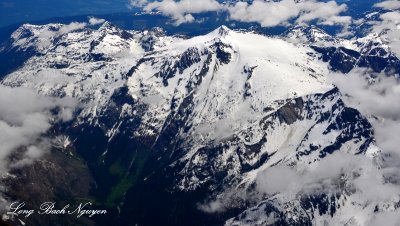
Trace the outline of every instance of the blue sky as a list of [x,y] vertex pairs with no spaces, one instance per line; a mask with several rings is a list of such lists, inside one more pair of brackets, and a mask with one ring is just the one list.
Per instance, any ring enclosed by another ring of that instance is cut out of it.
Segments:
[[60,17],[91,14],[103,14],[117,12],[126,12],[130,10],[127,7],[127,0],[0,0],[0,27],[1,27],[19,22],[28,21],[41,20],[56,17]]

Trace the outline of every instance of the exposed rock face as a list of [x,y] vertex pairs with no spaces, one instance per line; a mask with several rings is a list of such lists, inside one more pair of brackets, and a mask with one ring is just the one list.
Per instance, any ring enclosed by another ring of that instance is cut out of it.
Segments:
[[[24,209],[32,209],[38,212],[40,206],[45,202],[56,202],[56,208],[60,209],[66,205],[78,206],[82,199],[80,198],[87,197],[90,201],[90,189],[95,185],[86,163],[75,155],[71,155],[74,151],[72,145],[64,149],[55,148],[38,161],[24,167],[13,170],[9,173],[13,176],[6,177],[1,180],[2,184],[6,186],[3,195],[12,202],[25,203]],[[28,225],[51,225],[55,222],[63,223],[71,225],[95,225],[93,220],[84,216],[79,219],[75,217],[55,215],[49,215],[45,217],[35,214],[27,218],[21,215],[11,219],[13,225],[21,225],[21,221]]]

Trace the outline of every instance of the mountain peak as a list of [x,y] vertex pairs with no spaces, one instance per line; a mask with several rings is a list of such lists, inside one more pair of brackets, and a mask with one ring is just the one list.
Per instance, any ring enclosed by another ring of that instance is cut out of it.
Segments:
[[332,44],[337,43],[340,41],[338,39],[325,32],[325,31],[314,25],[298,25],[294,27],[292,27],[294,28],[287,32],[285,36],[288,41],[292,42],[296,42],[312,44],[318,43],[321,44]]
[[228,36],[227,35],[231,32],[233,31],[227,27],[228,26],[223,25],[221,26],[215,30],[214,31],[213,33],[217,34],[222,37]]
[[110,22],[109,21],[105,21],[99,28],[99,31],[119,31],[120,29]]

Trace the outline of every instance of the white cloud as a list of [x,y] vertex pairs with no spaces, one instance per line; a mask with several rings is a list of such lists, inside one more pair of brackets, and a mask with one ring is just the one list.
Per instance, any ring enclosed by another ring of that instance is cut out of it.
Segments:
[[[400,132],[400,83],[398,79],[381,74],[372,76],[368,80],[368,72],[362,71],[356,71],[347,76],[343,75],[335,74],[331,76],[332,80],[339,88],[344,95],[344,99],[347,105],[351,106],[360,110],[363,115],[370,116],[370,121],[373,125],[377,144],[387,156],[381,164],[379,173],[391,182],[378,187],[376,180],[376,174],[370,174],[362,180],[357,181],[357,186],[362,187],[367,198],[371,199],[375,197],[382,200],[382,196],[399,194],[400,188],[400,143],[397,136]],[[394,210],[393,212],[375,213],[367,223],[367,225],[397,225],[400,220],[399,211]]]
[[[67,98],[61,99],[41,96],[31,90],[24,88],[13,88],[0,85],[0,173],[6,173],[10,167],[15,167],[27,164],[36,159],[46,152],[48,146],[46,140],[41,138],[50,128],[53,122],[60,120],[69,119],[63,112],[70,112],[76,107],[76,102],[72,99]],[[17,160],[10,161],[10,157],[17,151],[24,151],[22,157]],[[54,109],[58,109],[60,111],[59,115],[54,115],[49,112]]]
[[363,115],[377,117],[377,120],[371,120],[375,130],[375,135],[378,146],[382,148],[385,152],[391,153],[400,157],[400,143],[397,137],[400,132],[400,83],[398,79],[380,74],[377,78],[367,80],[365,76],[369,72],[361,71],[354,71],[354,72],[346,76],[338,74],[331,75],[332,82],[340,89],[343,94],[347,94],[344,97],[346,104],[360,110]]
[[61,27],[58,31],[59,34],[63,34],[71,32],[85,28],[87,25],[86,23],[74,22],[70,22],[72,23],[68,24],[61,26]]
[[376,226],[380,225],[391,226],[398,226],[400,221],[400,209],[398,209],[392,212],[386,212],[378,213],[374,214],[371,220],[367,222],[366,226]]
[[[214,213],[224,211],[232,205],[237,205],[235,200],[242,200],[257,203],[261,200],[271,198],[271,200],[284,200],[289,201],[303,196],[323,194],[346,194],[348,199],[357,200],[357,203],[343,203],[342,208],[354,209],[352,211],[359,211],[358,206],[373,206],[377,203],[390,203],[399,197],[400,192],[398,183],[389,183],[385,182],[387,177],[391,173],[399,174],[398,168],[383,167],[376,164],[375,159],[367,157],[363,155],[354,155],[341,152],[335,152],[315,163],[310,167],[300,170],[295,166],[279,165],[271,167],[257,174],[255,188],[255,192],[239,189],[226,190],[224,194],[209,202],[199,205],[199,209],[205,212]],[[380,215],[376,215],[371,212],[369,218],[364,220],[374,222],[379,219]],[[353,207],[346,205],[356,205]]]
[[[372,30],[374,32],[382,35],[382,37],[386,39],[392,51],[400,58],[400,11],[390,11],[384,13],[379,16],[381,21],[377,21],[373,23]],[[384,1],[373,6],[389,10],[396,10],[400,9],[400,1]]]
[[322,24],[328,25],[343,24],[347,24],[351,23],[351,17],[347,16],[339,16],[339,14],[347,10],[347,6],[344,4],[338,5],[335,1],[323,2],[307,1],[309,2],[304,2],[304,6],[301,9],[301,14],[297,21],[300,22],[306,22],[314,20],[318,20]]
[[385,1],[375,4],[374,7],[381,8],[389,10],[393,10],[400,9],[400,1],[398,0],[388,0],[390,1]]
[[285,191],[289,189],[299,189],[297,185],[301,182],[297,172],[293,170],[288,167],[282,166],[276,166],[262,172],[258,174],[256,184],[257,182],[257,190],[272,195],[279,192]]
[[378,76],[376,79],[366,79],[366,77],[361,75],[368,74],[368,72],[356,70],[350,74],[345,76],[340,74],[332,74],[330,77],[333,83],[338,86],[343,94],[348,94],[345,98],[346,104],[360,110],[365,115],[373,115],[385,118],[386,119],[400,120],[400,85],[398,80],[393,77],[387,77],[383,75]]
[[194,18],[191,14],[198,13],[222,10],[222,5],[214,0],[204,0],[200,1],[186,0],[177,1],[171,0],[164,0],[160,1],[149,2],[145,3],[144,1],[135,1],[139,4],[144,6],[144,10],[148,12],[154,11],[160,11],[164,15],[172,18],[177,26],[183,23],[194,22]]
[[296,19],[296,23],[302,23],[317,20],[319,23],[327,25],[342,24],[347,24],[351,22],[351,18],[349,17],[339,16],[339,14],[347,10],[347,6],[345,4],[339,5],[334,1],[326,2],[320,2],[312,0],[297,3],[292,0],[282,0],[284,1],[274,2],[255,1],[251,4],[244,2],[240,2],[229,8],[231,18],[235,20],[247,22],[257,22],[261,24],[261,26],[270,27],[280,25],[287,25],[291,20]]
[[159,11],[164,15],[172,18],[176,25],[187,23],[194,22],[193,14],[206,12],[225,11],[229,13],[231,19],[244,22],[256,22],[265,27],[281,25],[287,25],[292,19],[297,23],[303,23],[315,20],[322,24],[326,25],[347,24],[351,23],[351,17],[339,15],[348,9],[345,4],[338,5],[335,1],[324,2],[320,2],[316,0],[310,0],[296,3],[294,0],[284,0],[277,2],[267,2],[260,0],[256,0],[250,4],[246,2],[238,2],[234,4],[222,4],[214,0],[205,0],[201,1],[193,0],[182,0],[178,1],[170,0],[166,0],[150,2],[145,0],[131,0],[131,6],[138,7],[144,7],[144,11],[150,12],[153,11]]
[[215,213],[222,212],[226,210],[225,204],[220,200],[215,200],[208,203],[200,204],[198,205],[198,209],[199,209],[204,212],[209,213]]
[[289,19],[293,18],[299,14],[298,8],[292,6],[296,4],[292,1],[286,0],[282,2],[267,2],[256,1],[250,5],[246,2],[239,2],[233,6],[229,7],[229,11],[231,19],[240,21],[249,22],[258,22],[261,26],[268,27],[279,25],[285,25]]
[[130,5],[130,6],[135,7],[141,7],[145,6],[148,2],[147,0],[131,0],[129,1]]
[[367,203],[372,202],[383,202],[391,200],[399,195],[399,187],[389,183],[384,183],[384,176],[383,171],[380,171],[379,167],[374,164],[373,160],[361,155],[357,156],[340,152],[336,152],[330,155],[318,162],[313,166],[301,171],[291,167],[283,165],[270,168],[258,174],[256,182],[258,191],[269,195],[273,195],[278,192],[284,192],[285,195],[295,196],[299,194],[327,194],[331,193],[342,192],[344,181],[348,189],[354,189],[363,196],[363,202]]
[[52,39],[54,39],[65,34],[79,30],[85,28],[87,25],[87,23],[73,22],[69,23],[71,24],[63,24],[59,26],[57,30],[41,30],[41,31],[38,35],[38,44],[37,44],[39,48],[44,49],[48,48],[51,44]]
[[98,18],[92,17],[89,18],[89,23],[90,25],[94,25],[103,24],[105,21],[106,20]]

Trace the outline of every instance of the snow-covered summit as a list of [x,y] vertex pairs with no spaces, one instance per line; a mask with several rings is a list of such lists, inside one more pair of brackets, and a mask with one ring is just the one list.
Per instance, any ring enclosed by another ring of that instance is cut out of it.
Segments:
[[363,37],[354,37],[350,39],[330,35],[321,29],[315,26],[299,25],[290,30],[284,35],[284,39],[297,45],[305,46],[309,46],[321,54],[320,56],[321,60],[329,63],[331,70],[347,73],[357,68],[368,69],[378,73],[383,72],[390,74],[400,74],[400,61],[396,54],[396,49],[389,45],[390,41],[384,31],[378,33],[376,32],[370,32]]
[[306,25],[297,25],[286,34],[286,37],[294,41],[296,40],[306,42],[316,43],[317,42],[334,42],[336,41],[334,37],[328,34],[323,30],[313,25],[310,26]]

